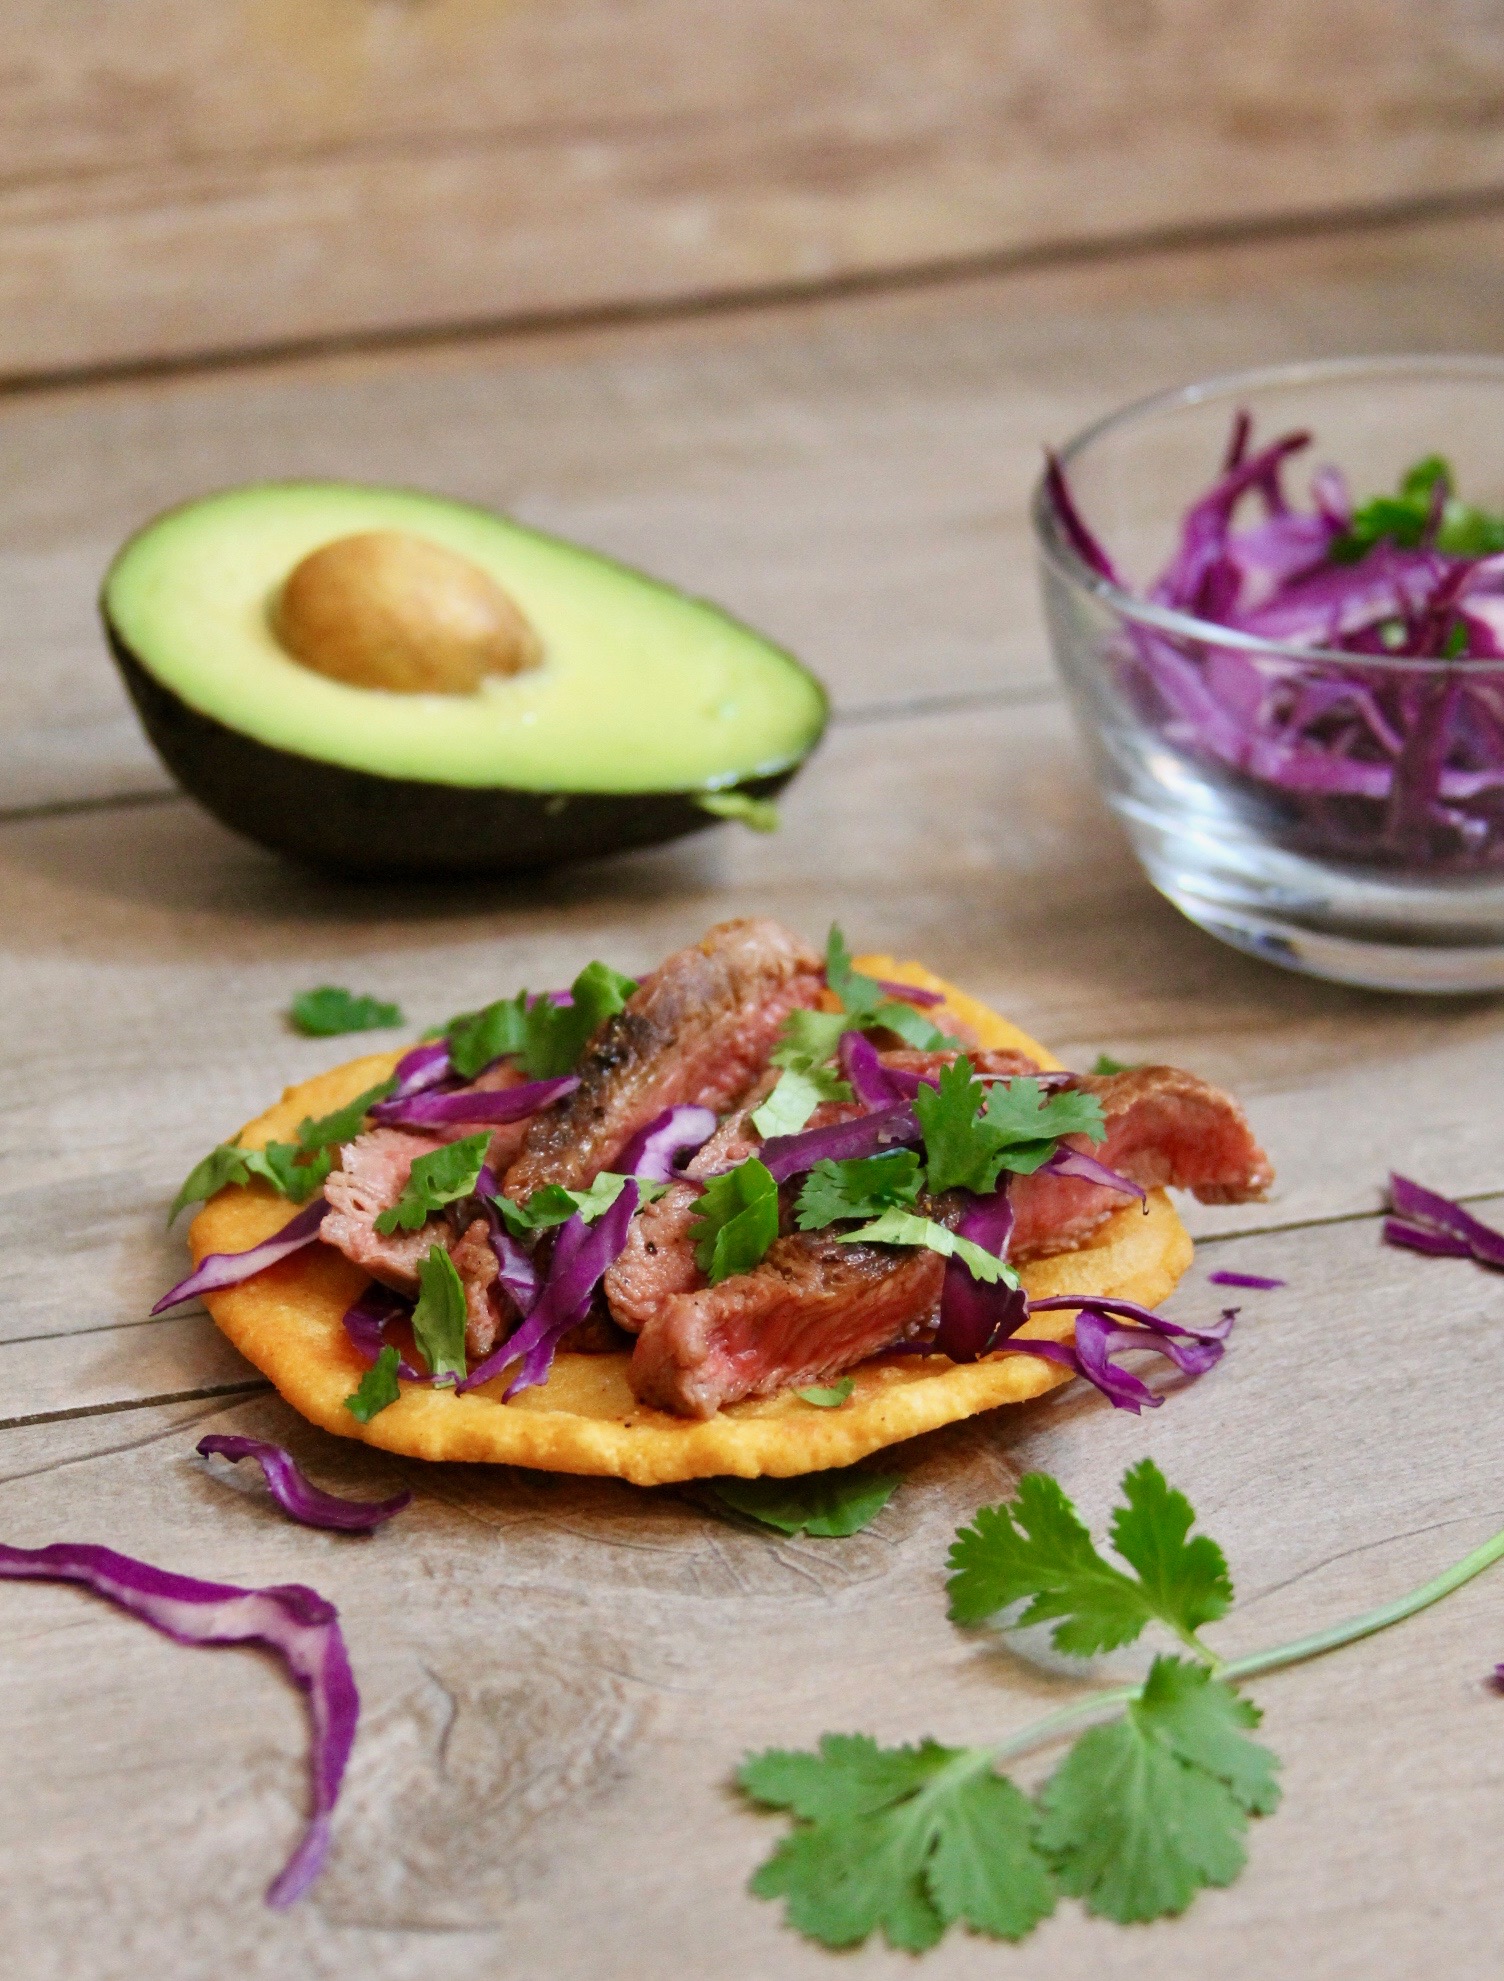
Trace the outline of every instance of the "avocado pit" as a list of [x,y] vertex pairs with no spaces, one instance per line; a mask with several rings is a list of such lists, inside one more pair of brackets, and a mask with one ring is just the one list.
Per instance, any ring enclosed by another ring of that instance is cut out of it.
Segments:
[[346,535],[313,550],[297,564],[272,602],[269,619],[280,645],[303,666],[354,687],[406,694],[473,695],[487,676],[511,676],[542,664],[540,639],[514,601],[489,574],[460,554],[406,531],[386,529]]

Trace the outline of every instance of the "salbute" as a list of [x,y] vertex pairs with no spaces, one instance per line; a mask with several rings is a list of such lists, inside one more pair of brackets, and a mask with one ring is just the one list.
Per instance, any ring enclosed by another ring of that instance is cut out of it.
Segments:
[[[636,982],[597,961],[566,991],[522,992],[452,1020],[441,1041],[353,1062],[303,1086],[198,1167],[184,1191],[207,1198],[189,1234],[198,1268],[162,1304],[201,1293],[219,1326],[307,1417],[331,1430],[421,1457],[508,1462],[658,1483],[704,1475],[814,1472],[1080,1374],[1128,1409],[1158,1401],[1118,1355],[1150,1346],[1193,1374],[1217,1360],[1231,1317],[1195,1327],[1154,1313],[1191,1261],[1191,1243],[1164,1192],[1181,1188],[1216,1203],[1262,1196],[1273,1175],[1236,1102],[1191,1074],[1163,1066],[1076,1075],[1010,1024],[913,962],[851,957],[834,929],[823,956],[773,921],[723,923]],[[812,1405],[799,1391],[848,1379],[837,1408]]]

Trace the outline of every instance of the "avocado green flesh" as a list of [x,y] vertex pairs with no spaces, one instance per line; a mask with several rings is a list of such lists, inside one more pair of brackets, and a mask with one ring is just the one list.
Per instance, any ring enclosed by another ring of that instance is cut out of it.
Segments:
[[[715,789],[784,772],[809,752],[823,730],[827,704],[819,684],[791,657],[713,607],[584,550],[471,506],[398,490],[309,483],[256,485],[205,498],[160,518],[125,545],[106,578],[103,605],[113,635],[143,670],[191,709],[264,745],[377,776],[473,788],[627,794]],[[543,641],[544,665],[513,677],[488,679],[474,696],[409,695],[352,687],[309,670],[287,654],[270,631],[269,606],[289,572],[311,551],[339,537],[376,528],[406,531],[465,555],[509,592]]]

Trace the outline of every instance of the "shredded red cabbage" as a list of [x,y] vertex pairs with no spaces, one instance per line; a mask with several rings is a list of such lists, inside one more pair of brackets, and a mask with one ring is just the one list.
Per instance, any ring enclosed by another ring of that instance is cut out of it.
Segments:
[[905,1102],[871,1112],[847,1121],[786,1136],[769,1138],[762,1146],[758,1156],[778,1183],[811,1169],[818,1161],[865,1158],[895,1147],[917,1145],[922,1135],[911,1105]]
[[1053,1296],[1028,1302],[1030,1313],[1073,1308],[1079,1311],[1072,1345],[1012,1336],[1000,1345],[1003,1352],[1027,1353],[1058,1363],[1093,1384],[1114,1406],[1139,1414],[1145,1407],[1158,1407],[1163,1400],[1136,1376],[1114,1364],[1112,1355],[1130,1349],[1150,1349],[1167,1357],[1186,1374],[1200,1376],[1221,1359],[1237,1310],[1225,1310],[1218,1322],[1199,1327],[1174,1321],[1136,1303],[1097,1296]]
[[718,1117],[709,1108],[686,1104],[667,1108],[652,1120],[629,1141],[618,1160],[619,1172],[654,1182],[668,1182],[674,1179],[678,1161],[697,1151],[715,1131]]
[[1288,1282],[1278,1278],[1225,1269],[1221,1269],[1208,1274],[1208,1281],[1215,1285],[1254,1290],[1273,1290],[1285,1287]]
[[1086,1181],[1146,1201],[1147,1193],[1143,1188],[1087,1153],[1061,1143],[1050,1158],[1042,1165],[1039,1172]]
[[[373,1282],[343,1316],[343,1326],[352,1344],[369,1366],[375,1364],[385,1343],[385,1330],[392,1321],[410,1316],[414,1303],[378,1282]],[[403,1381],[430,1383],[434,1378],[399,1357],[396,1375]]]
[[370,1117],[379,1124],[424,1127],[458,1124],[498,1125],[518,1121],[544,1108],[579,1086],[578,1077],[564,1076],[490,1090],[467,1087],[451,1092],[426,1091],[404,1097],[394,1096],[373,1106]]
[[195,1449],[204,1457],[217,1454],[233,1462],[250,1457],[261,1466],[270,1494],[287,1513],[305,1525],[337,1531],[364,1532],[375,1530],[412,1502],[412,1492],[405,1490],[384,1501],[351,1501],[314,1487],[284,1448],[269,1442],[236,1435],[212,1434],[201,1439]]
[[414,1047],[400,1059],[394,1071],[398,1084],[390,1100],[401,1101],[437,1085],[450,1076],[450,1058],[448,1045],[442,1040],[425,1042]]
[[640,1195],[636,1181],[628,1180],[610,1207],[591,1224],[577,1213],[559,1228],[546,1277],[534,1304],[519,1328],[455,1387],[461,1394],[495,1377],[520,1359],[522,1366],[504,1394],[507,1399],[546,1380],[561,1339],[588,1316],[596,1287],[623,1250]]
[[208,1254],[190,1274],[170,1290],[150,1309],[153,1316],[189,1299],[240,1284],[316,1240],[328,1205],[321,1193],[270,1238],[242,1252]]
[[[1382,865],[1465,872],[1504,865],[1504,669],[1484,664],[1504,659],[1504,558],[1497,554],[1499,522],[1454,502],[1444,462],[1423,463],[1407,477],[1399,500],[1381,499],[1355,511],[1337,470],[1317,470],[1308,511],[1292,508],[1281,482],[1286,459],[1309,444],[1307,433],[1287,434],[1251,456],[1246,451],[1247,415],[1240,415],[1222,475],[1185,513],[1177,551],[1146,595],[1151,602],[1254,638],[1310,649],[1311,659],[1283,658],[1139,624],[1127,626],[1116,656],[1120,686],[1137,713],[1166,742],[1261,801],[1265,830],[1294,850]],[[1061,462],[1050,457],[1045,487],[1063,538],[1090,569],[1123,591],[1129,589],[1075,505]],[[1397,658],[1444,662],[1431,671],[1394,668]],[[1260,519],[1233,527],[1246,500],[1259,504]],[[1454,508],[1465,526],[1448,534]]]
[[1470,1257],[1487,1266],[1504,1269],[1504,1235],[1480,1221],[1456,1202],[1393,1173],[1388,1184],[1393,1215],[1384,1221],[1383,1234],[1384,1241],[1433,1256]]
[[[1024,1291],[1000,1280],[990,1285],[977,1280],[962,1260],[952,1257],[946,1261],[938,1326],[932,1347],[958,1363],[973,1362],[992,1350],[1026,1321],[1030,1305]],[[957,1228],[958,1236],[973,1241],[998,1258],[1005,1258],[1014,1220],[1006,1178],[990,1197],[977,1199],[963,1215]]]
[[876,1048],[863,1032],[852,1030],[841,1034],[838,1048],[841,1071],[859,1102],[870,1110],[889,1108],[912,1099],[919,1083],[917,1075],[909,1074],[906,1080],[899,1078],[894,1070],[885,1067]]
[[305,1585],[292,1584],[249,1590],[172,1573],[98,1545],[59,1543],[32,1550],[0,1544],[0,1578],[78,1581],[179,1643],[190,1645],[259,1643],[276,1652],[308,1699],[312,1726],[311,1761],[314,1809],[299,1845],[267,1892],[267,1903],[280,1908],[295,1902],[317,1878],[329,1849],[333,1811],[357,1727],[359,1701],[335,1607]]
[[874,980],[887,997],[927,1009],[937,1007],[945,1002],[944,994],[910,984],[878,978]]

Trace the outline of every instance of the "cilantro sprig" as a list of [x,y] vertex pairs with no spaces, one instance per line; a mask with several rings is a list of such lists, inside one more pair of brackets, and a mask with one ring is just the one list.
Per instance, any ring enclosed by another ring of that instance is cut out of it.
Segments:
[[[1228,1614],[1234,1594],[1221,1549],[1194,1528],[1191,1505],[1146,1459],[1129,1470],[1110,1530],[1115,1561],[1101,1553],[1056,1480],[1026,1474],[1014,1504],[982,1509],[951,1547],[951,1617],[968,1624],[1016,1611],[1020,1625],[1054,1620],[1056,1648],[1083,1657],[1133,1642],[1150,1626],[1168,1631],[1188,1655],[1159,1650],[1143,1681],[1089,1694],[995,1745],[882,1748],[867,1736],[825,1735],[816,1752],[769,1751],[747,1758],[736,1779],[752,1802],[788,1813],[794,1825],[751,1880],[754,1895],[784,1899],[788,1923],[826,1947],[852,1947],[880,1929],[894,1947],[919,1953],[956,1924],[1008,1941],[1024,1938],[1068,1895],[1102,1917],[1128,1924],[1182,1913],[1201,1889],[1233,1883],[1244,1866],[1249,1820],[1272,1813],[1279,1799],[1276,1756],[1251,1737],[1261,1713],[1237,1688],[1246,1680],[1340,1647],[1413,1615],[1504,1557],[1504,1531],[1404,1598],[1292,1643],[1230,1661],[1205,1644],[1199,1632]],[[1068,1753],[1033,1797],[1000,1772],[1006,1761],[1081,1730]]]
[[1079,1133],[1099,1142],[1106,1134],[1100,1101],[1093,1095],[1068,1090],[1045,1098],[1038,1080],[1022,1077],[992,1084],[989,1092],[976,1080],[971,1061],[963,1054],[940,1074],[938,1088],[922,1084],[913,1102],[924,1136],[929,1188],[933,1193],[959,1187],[984,1195],[994,1190],[1003,1169],[1029,1175],[1050,1158],[1062,1136]]

